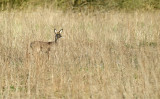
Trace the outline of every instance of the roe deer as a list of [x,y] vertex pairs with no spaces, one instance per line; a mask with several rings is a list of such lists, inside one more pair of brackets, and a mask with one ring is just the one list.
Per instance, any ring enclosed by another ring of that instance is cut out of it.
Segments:
[[33,56],[35,54],[41,53],[39,52],[46,53],[48,56],[48,60],[49,58],[49,53],[51,49],[52,46],[57,43],[58,39],[62,37],[61,34],[63,31],[63,29],[62,29],[59,31],[58,32],[55,28],[54,30],[55,34],[55,41],[49,42],[37,41],[31,42],[30,47],[32,48],[32,52]]

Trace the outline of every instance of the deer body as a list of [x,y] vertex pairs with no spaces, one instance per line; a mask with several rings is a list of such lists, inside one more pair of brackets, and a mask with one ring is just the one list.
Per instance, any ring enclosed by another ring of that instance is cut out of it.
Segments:
[[32,50],[33,54],[34,56],[34,54],[45,53],[48,55],[48,60],[49,58],[49,53],[51,49],[52,46],[56,45],[58,39],[62,37],[61,34],[63,30],[62,28],[58,33],[56,30],[57,29],[54,30],[55,34],[55,41],[49,42],[37,41],[31,42],[30,46]]
[[33,42],[32,42],[30,46],[32,49],[33,50],[34,50],[38,52],[43,51],[41,52],[48,51],[49,51],[51,47],[55,42],[45,42],[39,41],[35,41]]

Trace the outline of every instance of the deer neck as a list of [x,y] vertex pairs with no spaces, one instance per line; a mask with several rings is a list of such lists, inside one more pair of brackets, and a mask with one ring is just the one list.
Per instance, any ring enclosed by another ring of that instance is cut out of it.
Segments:
[[58,41],[58,38],[56,36],[55,38],[55,43],[59,42]]

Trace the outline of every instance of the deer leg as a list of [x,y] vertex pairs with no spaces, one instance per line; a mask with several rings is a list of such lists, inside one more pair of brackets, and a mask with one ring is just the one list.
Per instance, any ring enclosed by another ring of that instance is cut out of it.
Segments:
[[49,59],[50,49],[49,47],[47,52],[48,56],[48,61]]
[[49,59],[49,50],[48,52],[48,61]]
[[49,51],[50,50],[46,51],[47,57],[49,61]]

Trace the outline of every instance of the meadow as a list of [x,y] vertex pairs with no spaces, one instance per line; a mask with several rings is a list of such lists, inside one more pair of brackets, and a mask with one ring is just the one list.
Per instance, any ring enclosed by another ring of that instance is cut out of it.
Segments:
[[[75,99],[160,99],[160,24],[160,11],[150,12],[138,12],[138,11],[127,13],[123,12],[113,11],[102,13],[91,13],[87,15],[84,13],[72,13],[74,12],[62,13],[61,11],[57,11],[46,9],[40,9],[33,11],[6,11],[0,12],[0,99]],[[33,41],[50,41],[54,40],[54,28],[58,30],[63,29],[62,38],[59,39],[58,46],[53,46],[50,54],[51,57],[48,61],[43,53],[37,60],[32,55],[32,51],[29,44]]]

